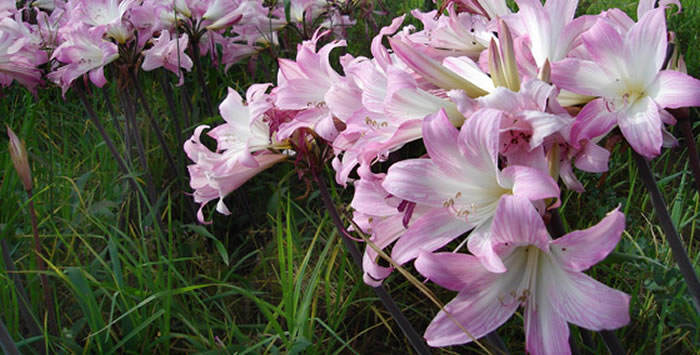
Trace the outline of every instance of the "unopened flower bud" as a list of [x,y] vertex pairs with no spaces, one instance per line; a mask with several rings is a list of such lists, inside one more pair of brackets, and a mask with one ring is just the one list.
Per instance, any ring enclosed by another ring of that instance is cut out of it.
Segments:
[[26,191],[30,191],[32,188],[32,184],[31,171],[29,165],[27,152],[23,141],[21,141],[8,125],[7,130],[9,138],[9,150],[12,161],[15,168]]

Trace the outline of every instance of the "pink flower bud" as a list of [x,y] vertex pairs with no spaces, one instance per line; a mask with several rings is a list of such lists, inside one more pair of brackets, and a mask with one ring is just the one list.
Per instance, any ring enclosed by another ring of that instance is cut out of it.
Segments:
[[24,186],[25,190],[30,191],[32,188],[32,184],[31,171],[29,165],[27,153],[24,142],[19,139],[8,125],[7,130],[9,138],[9,151],[14,166]]

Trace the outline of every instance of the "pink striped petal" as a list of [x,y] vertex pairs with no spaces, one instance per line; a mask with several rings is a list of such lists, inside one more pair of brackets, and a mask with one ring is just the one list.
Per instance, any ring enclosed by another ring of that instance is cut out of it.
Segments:
[[662,123],[659,114],[659,108],[650,97],[645,97],[640,99],[623,112],[618,117],[618,124],[623,134],[628,142],[636,152],[648,158],[658,156],[663,142],[662,129]]
[[536,300],[530,300],[534,304],[529,304],[525,312],[526,352],[534,354],[569,355],[571,351],[568,340],[569,336],[569,328],[565,320],[558,312],[551,303],[547,295],[536,294]]
[[[511,302],[505,303],[501,302],[499,296],[506,294],[510,286],[499,283],[496,287],[492,287],[481,292],[469,292],[468,289],[461,293],[445,306],[445,310],[440,312],[433,320],[426,330],[424,336],[430,346],[440,347],[471,342],[475,338],[483,337],[503,324],[509,319],[518,307],[519,302]],[[490,274],[492,283],[496,284],[495,279],[500,274]],[[449,312],[452,317],[448,316],[445,311]],[[464,330],[470,333],[468,335]]]
[[470,255],[459,253],[431,253],[422,251],[414,262],[414,266],[419,273],[433,282],[447,289],[454,291],[460,291],[466,288],[474,291],[483,289],[485,285],[484,281],[488,280],[492,277],[488,271],[484,268],[476,257]]
[[499,254],[509,254],[506,252],[500,252],[501,249],[507,250],[518,246],[533,245],[537,246],[540,250],[547,250],[550,239],[547,230],[541,217],[529,200],[519,196],[507,195],[502,197],[495,215],[492,228],[492,240],[495,248],[499,250]]
[[609,253],[613,251],[620,239],[625,226],[625,217],[617,208],[612,211],[602,220],[594,226],[584,230],[577,230],[567,234],[551,243],[551,249],[554,256],[560,264],[572,271],[584,271],[605,258]]
[[630,29],[625,38],[624,43],[626,70],[630,73],[634,73],[635,79],[640,80],[644,88],[651,83],[661,69],[666,56],[667,44],[667,34],[664,8],[662,7],[648,12]]
[[436,164],[431,159],[412,159],[400,161],[394,164],[389,168],[387,175],[382,185],[387,192],[402,199],[434,207],[443,207],[445,201],[452,197],[456,191],[460,191],[462,185],[459,180],[447,179]]
[[431,252],[447,244],[473,227],[471,225],[455,217],[448,209],[440,208],[428,212],[410,225],[408,229],[393,247],[391,255],[394,260],[399,264],[403,264],[417,257],[421,250]]
[[594,96],[616,97],[620,91],[622,84],[616,81],[616,73],[608,73],[597,63],[590,61],[572,58],[568,58],[552,65],[552,71],[551,78],[553,83],[559,87],[573,92],[579,94]]
[[547,173],[533,168],[522,166],[513,165],[506,168],[502,171],[502,176],[512,182],[512,190],[514,195],[525,197],[532,201],[550,198],[559,197],[559,189],[557,184]]
[[[621,327],[629,323],[629,304],[630,296],[622,292],[609,287],[580,272],[571,272],[556,268],[545,271],[544,277],[552,277],[553,283],[550,288],[549,301],[560,317],[567,321],[587,329],[597,331],[605,329],[611,330]],[[552,272],[560,275],[546,275]]]
[[461,168],[465,163],[464,158],[460,152],[456,143],[458,138],[459,132],[450,122],[444,110],[441,110],[434,114],[424,118],[422,129],[426,150],[434,163],[439,166],[442,171],[453,177],[460,177]]
[[700,106],[700,80],[699,80],[681,72],[669,70],[662,70],[659,74],[648,90],[648,93],[658,105],[661,108],[675,108]]

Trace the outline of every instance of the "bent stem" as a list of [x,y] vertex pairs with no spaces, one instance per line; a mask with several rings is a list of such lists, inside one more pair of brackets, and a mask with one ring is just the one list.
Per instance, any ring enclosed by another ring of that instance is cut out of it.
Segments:
[[46,274],[46,266],[44,262],[44,258],[41,251],[41,245],[39,237],[36,214],[33,203],[33,196],[32,191],[30,188],[27,192],[29,203],[29,208],[32,228],[35,253],[35,261],[40,272],[40,279],[42,287],[46,310],[48,314],[48,323],[51,335],[58,335],[55,311],[53,307],[53,299]]
[[126,164],[121,156],[118,152],[114,144],[94,111],[88,101],[83,86],[78,85],[76,89],[81,102],[88,113],[88,117],[98,130],[104,141],[114,158],[122,174],[126,176],[134,192],[139,191],[137,182],[135,180],[130,174]]
[[156,120],[142,90],[139,82],[133,70],[131,73],[131,79],[142,107],[147,117],[150,124],[156,135],[158,141],[166,156],[166,158],[171,169],[175,174],[180,173],[176,166],[175,161],[163,135],[163,132]]
[[207,89],[203,71],[202,66],[200,55],[200,49],[199,47],[200,39],[198,35],[196,36],[192,36],[192,42],[191,40],[192,47],[194,64],[199,86],[203,93],[205,100],[207,112],[208,116],[213,116],[214,112],[212,100]]
[[700,313],[700,282],[688,255],[677,231],[671,219],[664,200],[659,190],[650,168],[648,162],[645,158],[633,151],[632,153],[636,161],[641,178],[645,186],[651,195],[651,199],[655,212],[672,252],[672,254],[683,276],[689,291],[693,299],[696,312]]
[[[548,231],[552,238],[556,239],[566,234],[566,231],[558,209],[554,209],[550,211],[551,217],[547,226]],[[615,335],[614,331],[608,330],[598,331],[611,354],[616,355],[624,355],[625,351],[616,335]],[[590,331],[584,328],[580,328],[584,345],[589,346],[591,342]]]
[[[413,348],[419,354],[430,354],[429,348],[401,311],[391,296],[382,285],[372,288],[384,306],[390,313]],[[344,244],[356,265],[362,267],[362,256],[354,242],[350,239],[349,235],[332,200],[324,181],[318,175],[316,169],[312,168],[311,171],[313,178],[319,188],[321,198],[334,224],[341,236]]]
[[127,135],[133,135],[132,139],[135,143],[137,150],[139,161],[144,173],[149,201],[151,206],[154,206],[157,200],[154,182],[151,174],[149,168],[142,138],[138,128],[135,106],[129,91],[127,87],[123,93],[122,91],[122,104],[128,124],[131,128]]

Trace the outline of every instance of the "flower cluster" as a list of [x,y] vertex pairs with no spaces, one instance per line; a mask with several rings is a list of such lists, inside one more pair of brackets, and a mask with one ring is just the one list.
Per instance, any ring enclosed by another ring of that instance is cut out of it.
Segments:
[[[560,204],[559,180],[565,188],[584,192],[573,168],[596,173],[607,171],[610,152],[598,144],[617,127],[635,151],[650,159],[660,154],[661,147],[676,144],[665,127],[676,122],[666,109],[700,105],[700,81],[685,74],[682,60],[666,63],[669,36],[665,20],[666,7],[681,7],[677,1],[662,1],[659,8],[650,0],[640,0],[636,22],[617,8],[599,14],[575,17],[577,0],[517,0],[519,12],[511,12],[503,0],[449,1],[443,12],[411,13],[423,23],[422,31],[410,26],[401,27],[405,17],[397,18],[371,41],[372,58],[341,55],[342,74],[331,65],[328,54],[346,43],[337,40],[321,45],[325,31],[300,45],[295,60],[280,59],[277,85],[257,84],[248,89],[246,102],[232,89],[219,108],[226,123],[207,132],[218,143],[214,152],[200,143],[200,134],[209,126],[200,126],[184,148],[194,163],[190,168],[195,200],[203,205],[217,199],[217,212],[229,213],[222,198],[258,172],[290,156],[289,149],[310,136],[298,133],[311,131],[333,149],[332,163],[338,184],[354,186],[354,224],[371,237],[363,259],[364,282],[377,287],[394,269],[379,264],[377,249],[391,248],[390,255],[396,265],[413,261],[418,272],[436,284],[459,293],[434,319],[424,335],[432,347],[466,343],[494,331],[523,305],[528,352],[556,354],[569,353],[567,322],[592,330],[615,329],[629,323],[629,296],[587,277],[583,272],[606,257],[617,245],[624,227],[624,215],[616,208],[597,224],[553,240],[546,230],[543,215]],[[425,148],[425,155],[399,161],[387,158],[410,142],[421,140]],[[449,245],[457,245],[452,252],[437,252]],[[384,171],[381,162],[396,161]]]
[[[3,1],[0,7],[0,85],[8,86],[15,80],[33,91],[42,81],[43,75],[63,89],[64,94],[76,79],[87,74],[92,83],[101,88],[107,81],[103,72],[106,66],[120,58],[131,64],[140,63],[141,69],[148,71],[162,67],[177,74],[181,85],[183,78],[182,70],[191,71],[193,64],[191,54],[209,55],[214,63],[224,65],[226,69],[240,60],[256,53],[266,45],[278,43],[277,32],[288,25],[301,27],[308,23],[318,23],[339,33],[354,22],[346,15],[341,14],[339,5],[329,1],[291,0],[289,21],[286,20],[284,2],[280,1],[271,6],[264,6],[262,0],[174,0],[39,0],[22,2],[24,6],[18,9],[14,1]],[[187,55],[188,43],[197,48]],[[48,69],[41,67],[51,59]]]

